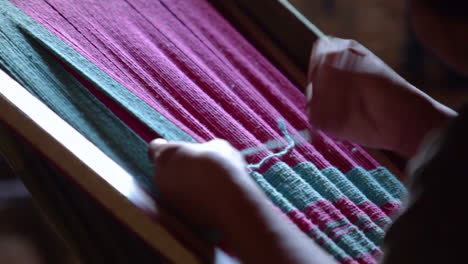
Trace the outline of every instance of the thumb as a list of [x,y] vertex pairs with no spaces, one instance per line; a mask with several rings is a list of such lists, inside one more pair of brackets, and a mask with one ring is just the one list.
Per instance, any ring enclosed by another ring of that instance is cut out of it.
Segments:
[[165,139],[159,138],[152,140],[149,145],[148,153],[149,157],[152,162],[155,162],[160,155],[161,153],[164,149],[164,144],[165,146],[168,142]]

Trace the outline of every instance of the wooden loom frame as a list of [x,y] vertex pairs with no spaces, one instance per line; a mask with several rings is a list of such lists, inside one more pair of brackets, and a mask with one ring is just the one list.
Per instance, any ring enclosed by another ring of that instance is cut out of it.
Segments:
[[[127,227],[151,248],[159,251],[167,261],[178,263],[199,263],[214,262],[214,252],[208,244],[200,239],[183,224],[159,207],[149,195],[142,190],[130,175],[37,99],[6,74],[0,71],[0,123],[4,123],[50,161],[56,167],[70,177],[71,182],[75,183],[110,213],[112,217],[118,218],[120,223]],[[301,15],[286,0],[210,0],[232,23],[294,82],[301,87],[305,85],[309,54],[316,37],[313,31]],[[23,180],[46,213],[52,217],[52,221],[64,234],[71,223],[59,218],[62,218],[53,211],[64,207],[50,207],[51,199],[43,198],[40,179],[29,178]],[[393,172],[398,172],[381,154],[372,153],[380,162],[390,167]],[[99,262],[90,254],[86,260],[93,262]],[[73,234],[64,235],[74,240]],[[80,247],[84,245],[74,245]]]

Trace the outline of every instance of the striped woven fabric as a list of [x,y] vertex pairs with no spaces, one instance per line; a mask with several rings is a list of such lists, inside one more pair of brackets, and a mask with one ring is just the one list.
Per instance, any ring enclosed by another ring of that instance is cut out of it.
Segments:
[[172,140],[202,142],[215,138],[226,139],[239,150],[258,149],[245,157],[250,164],[257,163],[275,152],[264,147],[266,142],[277,141],[279,151],[288,144],[278,126],[278,120],[286,120],[287,130],[296,141],[295,147],[285,156],[272,158],[258,169],[252,170],[251,175],[280,209],[292,219],[300,228],[343,263],[376,263],[381,251],[379,247],[385,228],[391,221],[390,216],[400,208],[406,189],[389,171],[380,165],[359,146],[319,134],[311,145],[303,132],[311,129],[305,113],[304,95],[258,51],[247,41],[205,0],[126,1],[68,0],[0,0],[0,67],[139,180],[143,186],[157,194],[157,189],[151,182],[152,168],[146,156],[147,141],[157,136]]

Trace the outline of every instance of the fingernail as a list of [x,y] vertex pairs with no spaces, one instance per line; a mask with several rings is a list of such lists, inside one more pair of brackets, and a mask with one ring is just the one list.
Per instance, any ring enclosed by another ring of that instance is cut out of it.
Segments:
[[160,146],[168,143],[167,140],[166,140],[162,138],[159,138],[152,140],[149,145],[148,154],[150,161],[155,162],[155,161],[158,157],[160,154],[160,150],[159,148]]
[[150,142],[150,147],[151,149],[156,148],[159,146],[167,143],[167,140],[166,140],[162,138],[158,138],[153,140]]
[[306,98],[307,102],[310,102],[312,100],[313,92],[313,85],[311,81],[307,86],[306,89]]

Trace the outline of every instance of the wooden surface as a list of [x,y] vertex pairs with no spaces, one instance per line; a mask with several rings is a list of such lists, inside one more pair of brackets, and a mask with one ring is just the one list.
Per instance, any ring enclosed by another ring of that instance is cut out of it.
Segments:
[[[149,245],[157,250],[174,263],[201,263],[201,259],[211,259],[209,247],[180,224],[173,217],[168,222],[169,215],[162,210],[155,202],[135,181],[130,175],[43,104],[3,72],[0,70],[0,120],[22,137],[26,139],[31,146],[40,152],[61,171],[69,177],[70,181],[84,190],[95,200]],[[167,228],[162,226],[160,220],[170,223],[179,232],[183,232],[183,240],[190,243],[200,256],[195,255],[180,242]],[[58,186],[51,186],[51,188],[61,188]]]
[[308,26],[285,6],[284,1],[258,0],[253,1],[249,0],[209,0],[229,21],[267,57],[295,83],[300,87],[305,87],[306,83],[305,73],[308,67],[308,60],[311,50],[312,45],[317,38]]

